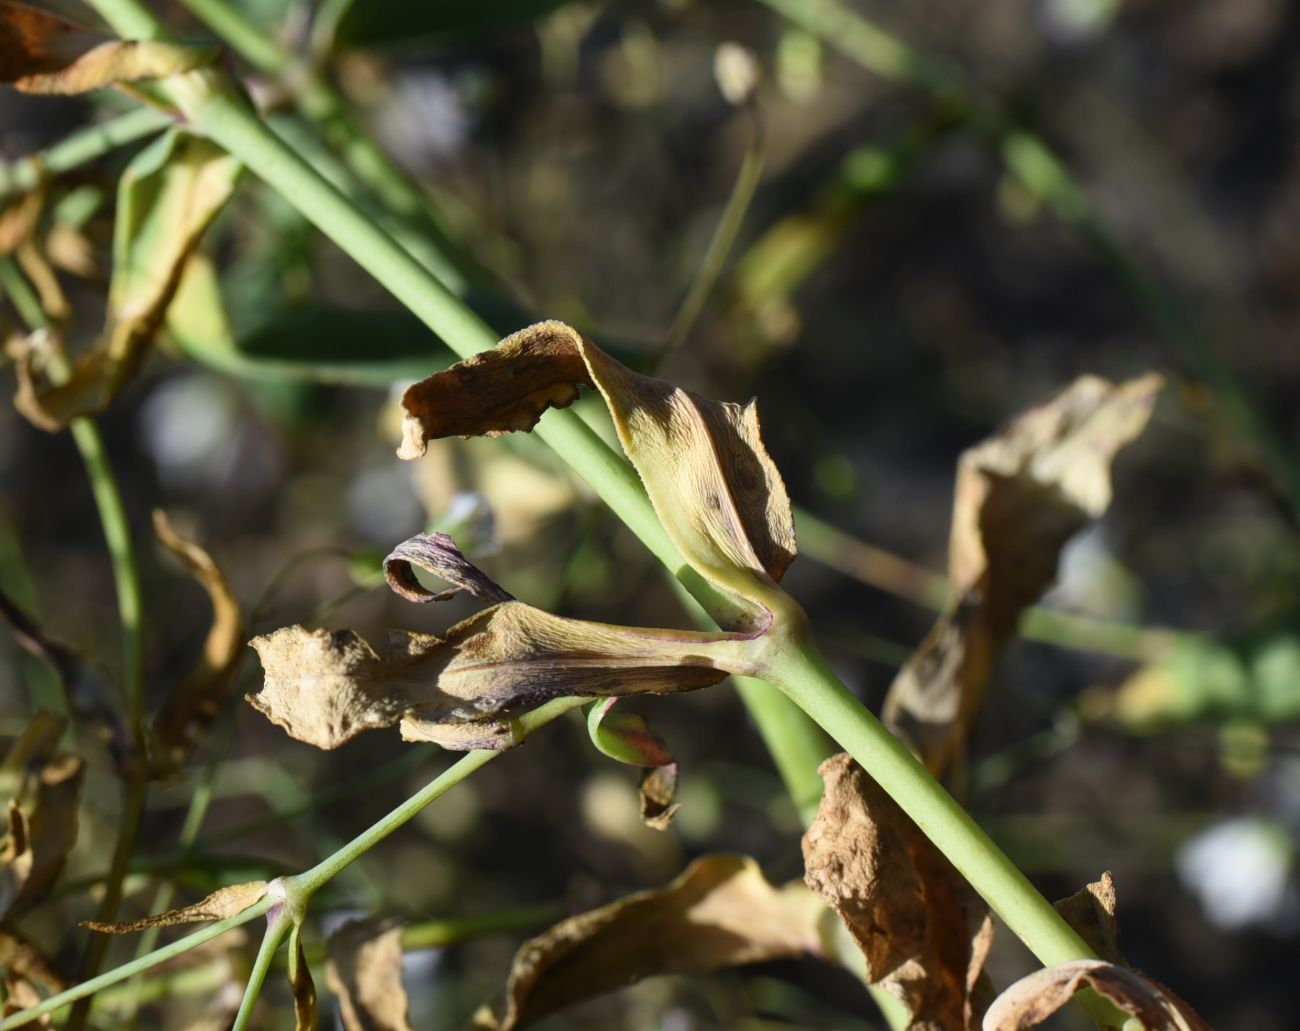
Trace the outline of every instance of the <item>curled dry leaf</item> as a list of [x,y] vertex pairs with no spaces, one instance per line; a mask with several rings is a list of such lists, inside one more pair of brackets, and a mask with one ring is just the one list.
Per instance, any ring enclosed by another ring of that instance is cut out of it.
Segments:
[[825,908],[799,883],[776,889],[768,883],[752,858],[715,854],[695,861],[668,887],[632,895],[601,908],[571,917],[524,944],[514,958],[503,1010],[498,1016],[485,1009],[476,1016],[474,1026],[482,1031],[512,1031],[564,1007],[658,974],[701,974],[727,967],[822,952],[819,924]]
[[176,292],[184,267],[207,227],[234,191],[241,170],[238,163],[210,141],[171,131],[137,155],[123,175],[119,188],[113,251],[114,259],[106,329],[93,347],[78,359],[69,378],[60,384],[49,381],[42,367],[42,351],[34,341],[17,357],[18,389],[14,404],[34,425],[52,432],[63,428],[73,419],[102,412],[139,366]]
[[318,1010],[316,989],[301,941],[301,928],[296,924],[291,931],[288,946],[288,975],[291,991],[294,1001],[295,1031],[315,1031],[318,1025]]
[[588,733],[595,747],[604,754],[620,762],[645,768],[639,789],[641,817],[647,826],[660,830],[666,829],[680,807],[675,801],[680,769],[667,745],[652,729],[644,716],[617,708],[618,698],[608,698],[591,705],[588,715]]
[[0,841],[0,920],[10,920],[44,898],[62,870],[66,858],[76,841],[78,829],[78,806],[84,771],[81,758],[56,750],[65,725],[63,721],[46,713],[38,713],[7,753],[3,766],[7,782],[12,778],[13,788],[8,804],[6,834]]
[[991,993],[982,969],[994,934],[986,907],[957,871],[906,815],[847,754],[841,753],[825,761],[819,769],[826,788],[816,817],[803,838],[806,881],[812,890],[839,914],[866,957],[869,982],[880,985],[903,1002],[910,1015],[909,1027],[934,1031],[965,1031],[975,1027]]
[[[492,603],[510,601],[514,598],[465,558],[449,535],[435,532],[430,534],[419,534],[398,545],[385,559],[383,565],[386,580],[393,591],[409,601],[424,603],[448,600],[464,590],[477,599]],[[416,578],[413,567],[417,567],[453,585],[452,589],[435,592],[428,590]]]
[[384,656],[354,632],[285,628],[252,640],[265,671],[264,686],[249,702],[294,737],[323,749],[335,748],[362,731],[400,723],[406,740],[431,741],[453,750],[503,749],[517,743],[511,719],[556,697],[680,692],[715,684],[732,668],[744,665],[743,644],[727,635],[621,627],[554,616],[517,601],[491,607],[453,626],[445,636],[391,632]]
[[1108,871],[1103,873],[1099,881],[1089,883],[1083,890],[1053,904],[1057,911],[1101,959],[1121,965],[1125,963],[1120,946],[1120,930],[1115,916],[1117,897],[1112,874]]
[[550,320],[525,328],[496,346],[410,387],[402,400],[406,412],[400,457],[422,456],[430,439],[531,430],[548,407],[564,408],[577,398],[579,384],[598,389],[608,406],[623,447],[642,480],[659,519],[687,562],[701,575],[738,598],[734,612],[718,613],[720,625],[732,630],[762,629],[771,621],[770,603],[778,591],[775,585],[796,554],[793,520],[784,484],[761,439],[756,403],[741,405],[706,400],[663,381],[631,372],[566,324]]
[[193,747],[211,725],[231,694],[244,650],[244,622],[241,608],[224,574],[206,551],[177,533],[162,510],[154,510],[153,517],[155,534],[164,548],[174,555],[207,592],[213,608],[212,622],[200,658],[193,669],[167,699],[155,722],[156,745],[155,772],[163,775],[179,770]]
[[408,999],[401,981],[402,969],[401,927],[390,920],[349,920],[330,936],[328,946],[327,983],[339,998],[340,1017],[345,1031],[411,1031],[408,1015]]
[[124,41],[98,33],[56,15],[22,3],[0,2],[0,80],[25,92],[40,94],[77,94],[117,83],[164,77],[198,68],[216,61],[219,51],[213,47],[189,47],[155,41]]
[[965,452],[959,463],[949,552],[950,602],[934,628],[895,679],[885,704],[885,722],[917,750],[930,772],[940,774],[960,753],[1001,651],[1013,636],[1021,613],[1054,581],[1059,551],[1073,534],[1104,512],[1111,498],[1110,467],[1118,451],[1137,437],[1147,424],[1162,380],[1150,374],[1118,385],[1094,376],[1084,376],[1048,402],[1019,416],[998,435]]
[[132,921],[116,923],[105,923],[93,921],[83,921],[81,926],[99,932],[116,934],[133,933],[157,927],[166,927],[189,923],[222,920],[236,915],[260,900],[267,893],[268,881],[254,881],[221,888],[192,905]]
[[1148,1031],[1209,1031],[1208,1025],[1182,1000],[1157,983],[1127,968],[1100,960],[1076,960],[1041,969],[1013,984],[991,1004],[983,1021],[983,1031],[1023,1031],[1037,1026],[1060,1009],[1079,991],[1091,989],[1140,1021]]

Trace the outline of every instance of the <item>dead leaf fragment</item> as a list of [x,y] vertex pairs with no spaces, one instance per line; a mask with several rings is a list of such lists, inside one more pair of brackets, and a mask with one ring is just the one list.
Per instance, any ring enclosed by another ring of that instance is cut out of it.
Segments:
[[1115,916],[1117,897],[1112,874],[1108,871],[1103,873],[1099,881],[1089,883],[1083,890],[1053,904],[1055,909],[1101,959],[1120,965],[1125,963],[1120,947],[1119,927]]
[[670,762],[646,770],[642,777],[639,788],[640,810],[641,819],[648,826],[657,830],[666,830],[680,808],[680,803],[675,802],[680,770],[678,762]]
[[1099,960],[1076,960],[1041,969],[1011,985],[990,1006],[983,1022],[983,1031],[1023,1031],[1037,1026],[1062,1007],[1079,991],[1090,988],[1141,1021],[1148,1031],[1209,1031],[1208,1025],[1183,1001],[1155,982],[1127,968]]
[[404,739],[435,742],[450,750],[503,749],[517,743],[510,719],[556,697],[678,692],[713,685],[736,668],[746,667],[743,639],[732,635],[622,627],[554,616],[519,601],[497,604],[453,626],[444,637],[391,631],[384,656],[354,632],[285,628],[252,640],[265,672],[263,688],[248,701],[294,737],[323,749],[335,748],[362,731],[400,723]]
[[659,974],[704,974],[721,968],[822,952],[818,923],[825,910],[801,883],[775,888],[768,883],[752,858],[717,854],[697,860],[666,888],[639,893],[563,921],[523,945],[515,956],[500,1016],[483,1009],[473,1025],[482,1031],[511,1031],[567,1006]]
[[656,513],[674,543],[695,571],[738,598],[734,612],[715,613],[726,630],[762,629],[770,619],[770,605],[778,581],[796,554],[793,520],[784,484],[762,443],[756,406],[710,401],[625,368],[569,326],[551,320],[531,326],[503,340],[494,349],[478,354],[409,388],[403,399],[406,414],[399,457],[414,458],[424,454],[428,440],[449,436],[478,436],[530,430],[549,407],[565,408],[577,398],[579,384],[598,389],[610,410],[623,448],[642,479]]
[[0,920],[10,920],[44,898],[61,873],[66,857],[76,842],[78,830],[78,806],[85,767],[80,757],[56,750],[64,725],[63,720],[39,712],[5,756],[4,770],[16,778],[16,787],[7,805],[7,830],[0,842]]
[[156,41],[124,41],[98,33],[46,11],[20,3],[0,2],[0,81],[30,94],[77,94],[118,83],[165,77],[213,63],[220,53],[215,47],[189,47]]
[[1116,454],[1146,428],[1161,382],[1160,376],[1151,374],[1117,385],[1095,376],[1084,376],[1046,403],[1022,414],[994,437],[965,452],[959,463],[949,551],[950,600],[946,612],[893,682],[884,709],[887,725],[911,744],[933,774],[942,773],[962,749],[971,725],[981,705],[999,655],[1014,633],[1022,610],[1033,603],[1054,580],[1059,552],[1071,536],[1106,510],[1111,498],[1110,468]]
[[254,881],[221,888],[192,905],[132,921],[116,923],[105,923],[94,921],[82,921],[81,926],[99,932],[116,934],[133,933],[156,927],[168,927],[182,924],[223,920],[236,915],[260,900],[267,893],[268,881]]
[[288,974],[291,991],[294,1001],[295,1031],[315,1031],[318,1024],[318,1010],[316,989],[301,941],[301,927],[295,924],[291,932],[288,947]]
[[[512,596],[466,559],[448,534],[435,532],[430,534],[419,534],[401,543],[384,560],[383,566],[386,579],[391,589],[405,599],[419,603],[449,600],[463,590],[480,600],[494,603],[514,600]],[[438,592],[429,591],[416,578],[413,567],[417,567],[453,585],[451,589]]]
[[155,757],[155,772],[164,775],[179,770],[189,753],[226,703],[234,687],[239,664],[244,654],[244,622],[241,608],[223,572],[205,550],[177,533],[161,509],[153,512],[154,531],[159,541],[207,591],[213,610],[212,622],[200,658],[193,669],[167,699],[155,722],[155,731],[158,753]]
[[242,167],[212,142],[173,130],[137,154],[120,180],[114,240],[114,261],[106,328],[94,346],[80,356],[66,382],[54,382],[44,372],[41,350],[32,343],[18,355],[16,408],[36,426],[53,432],[64,428],[72,419],[101,412],[138,368],[176,292],[184,267],[206,228],[233,193]]
[[608,698],[592,704],[589,709],[587,722],[589,737],[600,752],[620,762],[645,768],[639,788],[641,818],[646,825],[658,830],[666,830],[680,807],[675,801],[680,768],[666,744],[653,730],[645,716],[618,708],[618,698]]
[[975,1027],[991,992],[982,968],[994,935],[988,909],[946,858],[928,840],[913,822],[845,752],[824,761],[819,770],[826,787],[816,818],[803,837],[805,877],[809,887],[838,913],[867,958],[868,979],[902,1000],[910,1015],[909,1027],[931,1031],[966,1031]]
[[402,969],[401,927],[390,920],[349,920],[330,936],[328,946],[327,983],[339,998],[340,1017],[345,1031],[412,1031],[408,1016],[408,999],[401,981]]

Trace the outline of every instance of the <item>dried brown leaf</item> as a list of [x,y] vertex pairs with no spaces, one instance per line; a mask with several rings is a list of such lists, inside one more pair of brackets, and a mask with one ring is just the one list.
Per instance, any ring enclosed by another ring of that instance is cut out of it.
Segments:
[[339,998],[340,1017],[345,1031],[411,1031],[408,1015],[408,1000],[401,981],[402,970],[401,927],[390,920],[365,919],[348,921],[330,936],[326,982]]
[[78,806],[84,771],[82,759],[56,750],[64,725],[61,719],[38,713],[6,756],[4,768],[16,774],[17,784],[7,808],[8,829],[0,844],[0,919],[9,920],[42,899],[55,882],[76,839],[78,830]]
[[193,905],[132,921],[117,923],[105,923],[94,921],[82,921],[81,926],[99,932],[116,934],[133,933],[157,927],[167,927],[189,923],[215,921],[234,916],[260,900],[267,893],[268,883],[263,880],[222,887]]
[[493,435],[532,428],[548,407],[566,407],[577,398],[579,384],[599,389],[608,406],[624,449],[638,471],[660,521],[689,564],[697,573],[738,597],[734,611],[716,614],[728,630],[765,627],[778,581],[796,554],[793,522],[784,483],[762,444],[756,406],[710,401],[625,368],[569,326],[550,320],[524,329],[486,351],[412,386],[402,399],[406,412],[401,458],[422,456],[429,440],[447,436]]
[[1099,881],[1090,883],[1083,889],[1073,895],[1054,903],[1055,909],[1101,959],[1121,965],[1125,963],[1120,946],[1120,931],[1115,915],[1117,898],[1113,877],[1108,871],[1103,873]]
[[681,804],[675,802],[680,769],[678,762],[670,762],[646,770],[642,777],[639,788],[641,820],[648,826],[657,830],[666,830],[679,809]]
[[961,752],[1001,651],[1013,636],[1021,613],[1054,581],[1059,552],[1069,538],[1108,507],[1111,494],[1110,468],[1117,452],[1143,432],[1162,381],[1154,373],[1118,385],[1087,375],[1044,404],[1025,412],[994,437],[964,453],[959,464],[949,552],[950,602],[934,628],[893,682],[885,706],[885,722],[916,749],[931,773],[940,774]]
[[568,918],[523,945],[514,958],[503,1010],[499,1016],[482,1010],[474,1024],[484,1031],[510,1031],[578,1002],[659,974],[700,974],[727,967],[822,952],[818,925],[825,908],[799,883],[776,889],[768,883],[752,858],[715,854],[698,859],[667,887],[626,897],[601,908]]
[[[0,932],[0,971],[3,975],[3,993],[4,1003],[0,1015],[8,1016],[38,1004],[47,996],[61,991],[68,987],[66,980],[56,971],[50,961],[42,952],[25,940],[10,932]],[[32,1022],[30,1026],[38,1028],[54,1028],[52,1018],[47,1015]]]
[[214,47],[187,47],[155,41],[122,41],[93,31],[51,13],[28,5],[0,1],[0,81],[32,94],[76,94],[122,82],[165,77],[212,63],[220,52]]
[[[449,600],[463,590],[479,600],[495,603],[513,600],[512,596],[465,558],[449,535],[435,532],[430,534],[419,534],[401,543],[384,560],[383,566],[386,579],[391,589],[405,599],[419,603]],[[413,567],[417,567],[453,585],[449,590],[433,592],[424,587],[415,576]]]
[[1016,982],[1003,992],[990,1006],[983,1022],[983,1031],[1023,1031],[1037,1026],[1062,1007],[1079,991],[1091,989],[1141,1021],[1148,1031],[1209,1031],[1208,1025],[1183,1001],[1155,982],[1132,970],[1100,960],[1075,960],[1042,969]]
[[79,357],[67,381],[55,383],[45,375],[40,337],[33,338],[17,359],[18,389],[14,404],[34,425],[53,432],[64,428],[72,419],[101,412],[138,368],[175,294],[185,265],[201,236],[233,192],[241,170],[238,163],[210,141],[173,131],[139,154],[124,173],[119,188],[107,327],[95,345]]
[[288,947],[288,974],[291,991],[294,1001],[295,1031],[315,1031],[318,1024],[318,1014],[317,995],[313,978],[302,947],[300,926],[294,926],[291,932]]
[[432,741],[450,749],[506,748],[516,743],[511,718],[556,697],[664,693],[695,689],[719,682],[730,669],[744,666],[744,641],[725,634],[621,627],[554,616],[514,600],[493,606],[453,626],[444,638],[426,634],[390,632],[386,654],[381,657],[370,644],[352,631],[308,630],[297,625],[252,639],[265,671],[264,687],[248,701],[292,736],[323,749],[335,748],[364,730],[400,724],[406,740]]
[[866,957],[869,980],[903,1001],[910,1015],[909,1027],[929,1031],[965,1031],[975,1027],[991,993],[982,970],[994,933],[985,905],[952,866],[907,816],[845,752],[826,760],[819,769],[826,788],[817,815],[803,838],[806,881],[815,893],[838,912]]
[[223,572],[204,549],[177,534],[162,510],[154,510],[153,517],[155,533],[162,546],[174,555],[207,592],[213,608],[213,617],[200,659],[192,670],[167,699],[155,722],[156,745],[155,772],[162,775],[177,771],[184,763],[190,751],[210,727],[234,689],[238,667],[244,653],[245,626],[241,608]]

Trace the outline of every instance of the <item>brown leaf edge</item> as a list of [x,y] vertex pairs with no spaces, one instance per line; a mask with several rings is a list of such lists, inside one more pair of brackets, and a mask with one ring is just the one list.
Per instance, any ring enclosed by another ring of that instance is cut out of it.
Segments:
[[983,1031],[1024,1031],[1037,1026],[1060,1009],[1078,992],[1091,989],[1143,1023],[1148,1031],[1210,1031],[1209,1027],[1187,1004],[1161,985],[1130,969],[1100,960],[1069,961],[1039,970],[1012,984],[990,1006],[984,1018]]
[[826,910],[801,883],[775,888],[766,881],[753,858],[735,855],[711,855],[698,859],[667,887],[632,895],[595,910],[566,919],[523,945],[516,953],[500,1015],[485,1008],[475,1016],[474,1027],[480,1031],[512,1031],[567,1006],[659,974],[700,974],[731,966],[805,955],[824,955],[820,924]]
[[328,939],[327,983],[339,1000],[339,1015],[345,1031],[411,1031],[408,1015],[408,999],[402,983],[402,927],[392,920],[370,918],[346,921]]
[[133,933],[157,927],[167,927],[196,922],[206,922],[222,920],[236,915],[257,902],[266,895],[269,885],[267,881],[254,881],[221,888],[192,905],[132,921],[109,923],[94,921],[82,921],[81,926],[97,932],[115,934]]
[[1090,883],[1078,892],[1054,903],[1054,908],[1101,959],[1120,965],[1126,965],[1120,946],[1120,930],[1116,918],[1117,894],[1112,874],[1106,870],[1098,881]]

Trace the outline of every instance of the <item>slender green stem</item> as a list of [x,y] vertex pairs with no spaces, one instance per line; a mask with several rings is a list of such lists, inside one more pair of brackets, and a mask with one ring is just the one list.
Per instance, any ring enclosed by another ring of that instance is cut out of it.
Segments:
[[247,982],[242,1000],[231,1031],[247,1031],[255,1005],[270,969],[276,953],[293,926],[293,922],[287,913],[282,910],[268,917],[268,925]]
[[168,115],[147,107],[140,107],[70,134],[44,151],[19,158],[11,162],[0,163],[0,198],[33,189],[46,178],[66,173],[111,151],[161,131],[175,122]]
[[112,985],[117,984],[200,946],[267,913],[276,900],[264,898],[237,915],[211,924],[148,955],[124,964],[51,997],[34,1006],[0,1020],[0,1031],[11,1031]]

